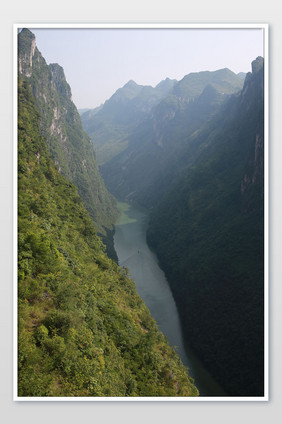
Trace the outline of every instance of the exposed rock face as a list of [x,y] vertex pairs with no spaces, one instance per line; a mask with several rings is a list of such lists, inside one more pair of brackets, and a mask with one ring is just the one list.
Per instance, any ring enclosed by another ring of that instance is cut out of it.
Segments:
[[259,56],[259,57],[255,58],[257,59],[252,62],[252,73],[254,74],[260,71],[261,71],[261,70],[264,66],[264,60],[263,58]]
[[51,64],[49,65],[52,75],[55,87],[58,92],[62,95],[69,99],[72,102],[72,98],[71,89],[69,85],[66,81],[66,80],[63,68],[59,65],[55,63],[56,64]]
[[18,340],[17,394],[23,401],[27,397],[47,398],[63,397],[82,398],[119,397],[198,396],[198,391],[176,353],[159,330],[128,274],[106,256],[101,241],[97,236],[93,223],[83,205],[75,187],[57,172],[39,127],[39,114],[35,107],[29,84],[19,77],[18,104],[18,205],[19,209],[18,224]]
[[19,65],[19,72],[24,75],[28,77],[32,76],[31,75],[32,62],[36,47],[36,44],[35,37],[31,32],[26,29],[21,30],[24,32],[25,38],[26,43],[25,41],[24,51],[19,60],[18,67]]
[[90,139],[83,130],[79,114],[72,100],[71,88],[66,80],[63,68],[57,64],[48,65],[36,46],[35,37],[28,29],[23,29],[18,35],[18,53],[19,73],[29,82],[36,105],[41,117],[41,131],[47,142],[53,159],[60,173],[76,185],[87,209],[95,222],[98,233],[104,235],[109,231],[113,231],[113,224],[116,217],[115,200],[107,191],[98,170],[93,145]]
[[264,119],[263,60],[259,58],[252,63],[253,72],[248,74],[242,91],[231,96],[214,116],[191,138],[191,154],[199,153],[192,165],[186,161],[186,168],[174,186],[168,191],[163,199],[152,211],[147,234],[147,239],[156,252],[161,265],[167,275],[179,312],[186,341],[230,396],[263,396],[264,392],[264,203],[263,199],[264,179]]
[[[263,180],[264,176],[264,130],[263,119],[257,120],[258,123],[256,128],[256,132],[253,136],[252,148],[249,153],[248,166],[241,182],[241,192],[244,198],[243,199],[244,208],[246,208],[246,201],[249,208],[250,208],[252,196],[251,194],[257,190],[259,191],[261,198],[263,198],[264,190]],[[252,73],[249,73],[246,78],[243,91],[241,97],[241,103],[242,107],[246,106],[248,110],[255,103],[263,117],[264,93],[264,61],[262,57],[258,57],[255,61],[252,62]]]
[[[246,193],[250,185],[257,183],[259,179],[261,184],[261,178],[263,177],[264,163],[264,139],[262,134],[256,134],[255,139],[254,149],[252,157],[250,159],[250,168],[249,172],[244,175],[241,185],[241,193],[244,194]],[[262,194],[263,196],[263,191]]]

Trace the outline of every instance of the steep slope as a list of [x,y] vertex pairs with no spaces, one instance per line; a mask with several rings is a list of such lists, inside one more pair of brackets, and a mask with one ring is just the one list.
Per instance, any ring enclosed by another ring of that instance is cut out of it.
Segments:
[[198,131],[201,126],[215,114],[229,95],[223,92],[236,92],[243,84],[242,80],[229,70],[221,70],[214,72],[206,72],[188,75],[178,83],[174,85],[173,92],[159,103],[153,110],[150,118],[142,122],[130,137],[128,147],[123,152],[101,167],[101,172],[108,188],[116,197],[137,202],[146,207],[154,206],[162,197],[178,176],[182,169],[194,159],[194,151],[190,148],[189,137]]
[[117,215],[115,200],[107,191],[102,180],[97,167],[93,145],[89,137],[83,130],[79,114],[72,100],[70,87],[66,81],[63,69],[57,64],[48,65],[36,46],[35,36],[27,29],[23,29],[18,36],[18,65],[20,75],[29,82],[41,118],[40,125],[42,134],[46,139],[53,159],[60,173],[75,184],[84,203],[95,223],[97,230],[107,245],[111,246],[111,234],[113,230],[113,224]]
[[176,81],[168,78],[161,82],[155,87],[138,85],[132,80],[116,91],[110,99],[105,102],[101,107],[88,111],[82,115],[82,123],[85,130],[92,138],[97,156],[97,160],[100,165],[110,160],[127,147],[129,135],[133,132],[135,128],[150,112],[155,104],[168,95]]
[[243,90],[240,94],[232,97],[212,120],[198,132],[192,143],[199,149],[198,158],[185,172],[159,205],[153,210],[147,236],[150,244],[155,250],[169,280],[180,314],[187,342],[229,394],[233,396],[262,396],[264,392],[264,203],[263,198],[264,182],[264,137],[263,58],[258,58],[252,64],[252,74],[247,74]]
[[246,73],[242,72],[241,72],[237,74],[238,76],[239,77],[244,80],[246,76]]
[[28,82],[19,78],[18,139],[18,297],[18,396],[32,396],[197,396],[198,392],[176,354],[159,331],[148,310],[136,291],[133,283],[128,277],[125,269],[121,269],[103,253],[103,246],[95,230],[91,217],[85,209],[74,185],[59,173],[51,158],[46,140],[42,135],[42,118],[36,109]]

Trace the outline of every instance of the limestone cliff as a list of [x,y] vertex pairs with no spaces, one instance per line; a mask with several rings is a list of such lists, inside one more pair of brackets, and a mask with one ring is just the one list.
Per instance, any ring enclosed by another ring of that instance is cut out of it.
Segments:
[[18,69],[21,76],[30,84],[35,103],[41,117],[40,123],[41,131],[47,142],[53,159],[60,173],[75,184],[84,203],[95,223],[98,233],[108,242],[108,237],[113,230],[113,224],[117,215],[114,197],[105,188],[104,183],[99,173],[92,142],[83,129],[78,111],[72,100],[71,89],[65,78],[63,68],[57,64],[48,65],[36,46],[35,36],[27,29],[23,29],[18,36]]

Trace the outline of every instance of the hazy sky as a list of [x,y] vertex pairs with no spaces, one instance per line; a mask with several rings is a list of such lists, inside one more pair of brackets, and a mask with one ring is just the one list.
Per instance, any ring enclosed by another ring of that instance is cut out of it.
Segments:
[[36,35],[36,43],[39,50],[48,63],[59,63],[64,69],[66,78],[71,87],[74,102],[77,108],[92,108],[98,106],[111,96],[116,90],[132,79],[138,84],[154,86],[167,77],[179,80],[189,73],[209,70],[211,71],[227,67],[234,72],[249,72],[251,68],[251,63],[258,55],[263,56],[263,29],[257,29],[57,29],[53,28],[45,29],[28,28]]

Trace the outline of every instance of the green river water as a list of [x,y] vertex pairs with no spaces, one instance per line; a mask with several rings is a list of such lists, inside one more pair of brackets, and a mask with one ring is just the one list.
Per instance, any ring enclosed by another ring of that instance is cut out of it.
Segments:
[[134,281],[139,295],[142,297],[161,330],[167,338],[171,345],[175,347],[182,361],[189,369],[189,373],[195,380],[195,384],[199,390],[201,396],[225,396],[224,391],[203,367],[198,359],[193,355],[188,346],[184,346],[180,321],[176,305],[164,273],[159,267],[157,257],[149,248],[146,241],[146,233],[148,222],[148,211],[130,204],[119,202],[118,206],[120,213],[119,219],[116,226],[114,241],[115,249],[117,253],[120,267],[125,266],[129,269],[131,277]]

